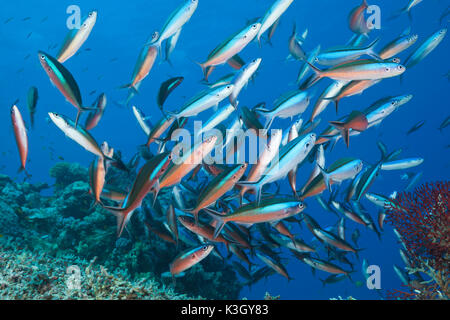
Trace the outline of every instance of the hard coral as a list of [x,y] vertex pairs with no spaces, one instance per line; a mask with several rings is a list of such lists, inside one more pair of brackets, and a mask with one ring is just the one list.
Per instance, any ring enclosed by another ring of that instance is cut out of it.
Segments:
[[50,169],[50,176],[55,178],[55,189],[59,190],[64,188],[70,184],[76,181],[80,181],[87,182],[88,180],[88,170],[80,165],[76,163],[59,162],[61,163],[58,163]]
[[35,254],[26,250],[15,248],[6,248],[0,245],[0,299],[31,299],[35,300],[64,299],[100,299],[104,300],[133,299],[148,299],[157,300],[180,299],[190,299],[185,295],[177,295],[171,290],[160,286],[152,280],[144,279],[137,281],[132,281],[117,272],[108,272],[104,267],[94,264],[95,258],[90,262],[70,256],[58,258],[51,257],[44,254]]
[[[163,190],[158,197],[161,201],[161,206],[157,211],[155,206],[151,211],[139,210],[134,214],[121,238],[117,240],[116,231],[116,221],[114,215],[104,210],[100,206],[92,207],[92,197],[88,195],[87,170],[78,165],[66,164],[58,164],[51,170],[58,181],[53,194],[45,197],[40,194],[41,185],[31,185],[27,183],[15,183],[9,179],[0,177],[0,181],[7,193],[0,193],[0,208],[4,212],[0,217],[0,244],[10,242],[34,252],[38,255],[42,252],[57,259],[65,259],[69,254],[74,260],[81,259],[89,261],[96,255],[97,263],[131,281],[154,281],[172,287],[172,281],[160,276],[169,270],[169,264],[179,252],[187,248],[184,243],[180,243],[178,249],[175,245],[165,242],[155,235],[147,233],[143,222],[151,217],[161,224],[166,221],[165,210],[171,197],[171,190]],[[178,278],[174,290],[193,296],[199,296],[215,299],[237,299],[241,287],[231,266],[212,255],[188,271],[185,277]],[[129,186],[133,179],[117,173],[114,177],[118,185]],[[46,279],[38,276],[40,271],[32,275],[36,288],[47,288]],[[152,198],[144,199],[144,207],[152,208]],[[57,298],[60,290],[51,298]],[[112,201],[109,205],[118,206]],[[69,173],[65,176],[60,176],[65,172]],[[10,197],[11,193],[18,197]],[[79,172],[73,175],[73,171]]]

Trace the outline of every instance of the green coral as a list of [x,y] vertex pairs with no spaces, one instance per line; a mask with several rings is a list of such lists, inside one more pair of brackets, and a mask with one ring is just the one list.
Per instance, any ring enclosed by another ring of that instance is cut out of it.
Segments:
[[51,177],[55,178],[55,189],[60,190],[64,188],[75,181],[79,181],[88,182],[88,170],[80,165],[75,163],[74,164],[65,162],[60,162],[51,168],[49,173]]

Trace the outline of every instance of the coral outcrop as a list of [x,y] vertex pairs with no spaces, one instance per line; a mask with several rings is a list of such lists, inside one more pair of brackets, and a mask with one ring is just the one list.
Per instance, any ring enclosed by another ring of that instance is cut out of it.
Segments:
[[[166,220],[164,209],[151,209],[151,203],[145,199],[143,206],[150,209],[135,212],[122,237],[117,239],[116,233],[116,218],[110,213],[97,206],[93,208],[87,180],[87,169],[77,164],[59,163],[49,171],[55,182],[51,196],[42,196],[41,191],[49,186],[14,182],[6,176],[0,176],[0,239],[0,244],[11,243],[37,256],[44,252],[50,257],[61,259],[71,256],[87,261],[96,258],[96,264],[101,265],[111,274],[119,273],[133,283],[150,280],[166,287],[173,286],[172,279],[160,276],[169,270],[169,264],[180,251],[188,247],[181,241],[178,248],[173,244],[166,242],[144,228],[144,221],[150,219],[161,224]],[[241,287],[232,268],[215,255],[210,255],[207,259],[187,271],[185,276],[176,279],[174,291],[194,297],[200,296],[212,299],[237,299]],[[132,176],[121,175],[113,173],[109,180],[118,180],[124,186],[132,184]],[[158,198],[164,203],[171,192],[163,190]],[[126,297],[123,295],[105,294],[102,298]],[[20,254],[21,250],[17,250],[12,253],[3,253],[10,258],[15,254]],[[117,206],[118,204],[105,200],[107,204]],[[95,294],[88,294],[89,297],[95,298]]]
[[176,295],[172,289],[161,285],[149,278],[143,278],[138,281],[130,280],[127,275],[119,272],[110,272],[104,267],[95,263],[95,258],[89,262],[71,255],[64,256],[57,258],[48,255],[42,252],[37,254],[24,249],[11,246],[0,246],[0,300],[24,299],[29,300],[76,299],[93,299],[97,300],[110,299],[120,300],[125,299],[144,299],[159,300],[188,299],[187,295]]

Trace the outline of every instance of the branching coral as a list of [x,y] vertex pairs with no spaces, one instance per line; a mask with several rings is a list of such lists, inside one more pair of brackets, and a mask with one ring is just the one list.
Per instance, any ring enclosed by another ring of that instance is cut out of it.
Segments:
[[449,208],[450,198],[449,181],[426,184],[418,188],[412,193],[401,194],[388,209],[386,221],[396,228],[407,251],[410,261],[407,270],[409,274],[425,274],[429,279],[423,280],[411,281],[408,286],[409,292],[398,290],[390,293],[389,297],[408,299],[450,299],[449,284],[450,270],[450,221]]

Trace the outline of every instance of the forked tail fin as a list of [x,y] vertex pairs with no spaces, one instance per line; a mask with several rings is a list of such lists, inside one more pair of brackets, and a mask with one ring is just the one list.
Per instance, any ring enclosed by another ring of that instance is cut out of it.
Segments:
[[104,209],[110,212],[116,216],[117,220],[117,237],[120,237],[127,223],[130,218],[130,213],[128,212],[124,208],[120,208],[105,206],[103,206]]
[[251,182],[245,181],[241,181],[236,184],[237,185],[247,188],[245,189],[255,190],[256,196],[256,201],[258,205],[259,205],[261,198],[262,185],[258,182]]

